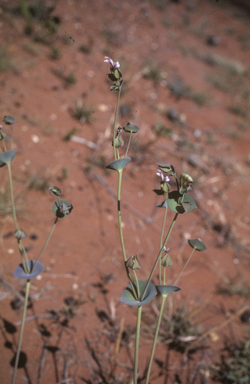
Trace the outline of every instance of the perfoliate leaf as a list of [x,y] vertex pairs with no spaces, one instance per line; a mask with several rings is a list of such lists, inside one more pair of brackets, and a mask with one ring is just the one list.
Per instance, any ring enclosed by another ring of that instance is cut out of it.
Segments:
[[16,151],[14,150],[7,150],[9,151],[2,152],[0,155],[0,167],[2,167],[8,163],[10,163],[14,158],[16,154]]
[[15,120],[12,116],[8,115],[6,116],[4,116],[3,122],[7,125],[9,125],[14,124]]
[[122,171],[125,167],[131,160],[130,156],[125,158],[119,159],[112,162],[108,164],[108,166],[106,168],[118,171],[118,172]]
[[157,285],[156,288],[158,293],[163,297],[167,297],[170,293],[181,290],[182,289],[176,286],[164,285]]
[[198,251],[202,251],[207,249],[205,245],[201,239],[197,238],[198,239],[188,240],[189,245],[193,248]]
[[42,263],[31,260],[30,260],[28,265],[26,260],[25,265],[25,266],[29,265],[29,267],[30,273],[26,273],[23,267],[23,264],[21,264],[16,268],[14,272],[14,276],[18,278],[23,279],[29,280],[36,277],[37,276],[44,270],[44,267]]
[[[133,294],[130,284],[127,287],[122,294],[120,298],[120,301],[126,304],[133,306],[139,306],[144,305],[148,303],[153,299],[157,292],[154,284],[150,283],[147,290],[146,294],[143,300],[141,301],[136,300],[136,299]],[[147,282],[143,281],[139,281],[140,292],[141,296],[146,286]],[[135,282],[134,281],[134,286],[137,291],[137,286]]]
[[73,208],[73,207],[70,202],[69,202],[65,200],[59,200],[54,203],[52,207],[53,213],[59,218],[63,218],[69,215],[71,212]]

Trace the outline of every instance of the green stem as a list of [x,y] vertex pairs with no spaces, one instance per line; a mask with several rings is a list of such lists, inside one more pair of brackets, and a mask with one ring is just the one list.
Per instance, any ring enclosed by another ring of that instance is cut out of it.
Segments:
[[[8,172],[10,187],[10,193],[12,209],[13,217],[15,226],[15,230],[18,231],[19,229],[18,223],[17,220],[16,211],[14,201],[13,185],[12,181],[11,164],[9,163],[7,163]],[[22,239],[18,240],[18,245],[24,270],[27,274],[27,272],[29,273],[30,271],[27,254],[24,246],[21,240]],[[27,262],[26,265],[23,258],[23,253]]]
[[[160,250],[162,247],[163,238],[164,234],[164,230],[166,221],[167,211],[167,207],[165,207],[165,209],[163,221],[161,233],[160,242]],[[161,273],[161,263],[159,259],[159,282],[160,286],[162,284]]]
[[193,248],[191,253],[183,267],[177,277],[173,283],[174,286],[178,280],[186,267],[190,260],[195,250],[195,248]]
[[6,148],[5,140],[3,140],[3,143],[4,151],[7,151],[7,146]]
[[119,230],[120,240],[122,251],[124,263],[127,275],[128,278],[135,298],[138,300],[138,298],[133,282],[128,269],[126,265],[127,260],[124,242],[122,227],[121,212],[121,202],[120,204],[121,196],[121,188],[122,174],[122,170],[121,170],[119,171],[118,172],[119,176],[118,183],[117,201],[118,219],[118,224]]
[[135,277],[137,288],[137,294],[139,300],[140,298],[140,289],[138,280],[137,275],[134,269],[133,272]]
[[125,155],[126,158],[127,156],[130,145],[132,136],[132,132],[131,130],[129,140],[127,148]]
[[155,351],[155,349],[157,341],[159,331],[162,317],[164,307],[166,298],[167,296],[166,297],[162,297],[162,301],[160,311],[156,328],[155,333],[154,339],[151,352],[150,359],[147,372],[146,383],[144,384],[148,384],[150,376],[151,368]]
[[138,309],[137,320],[136,333],[135,346],[134,363],[134,383],[132,384],[137,384],[137,380],[138,362],[139,344],[140,332],[141,316],[142,310],[142,306],[139,306]]
[[178,213],[176,213],[173,220],[166,237],[162,246],[160,250],[156,260],[149,277],[146,285],[143,292],[141,299],[141,302],[144,298],[146,293],[150,282],[152,278],[154,272],[161,256],[161,254],[170,236],[172,230],[177,219],[178,215]]
[[11,167],[10,163],[7,163],[9,179],[10,187],[10,192],[12,208],[13,215],[15,226],[15,230],[17,231],[19,229],[17,221],[16,212],[14,203],[13,190],[13,185],[12,180]]
[[12,149],[13,141],[13,124],[11,124],[11,140],[10,149]]
[[58,220],[58,217],[56,217],[54,224],[43,247],[38,256],[35,263],[33,270],[34,270],[42,254],[47,246],[50,239],[55,228],[56,224]]
[[25,323],[26,313],[28,301],[30,284],[30,280],[27,280],[26,285],[26,289],[24,305],[23,310],[22,320],[19,337],[18,346],[16,354],[14,371],[11,384],[14,384],[15,382],[16,375],[19,361],[22,340],[24,327]]
[[115,142],[116,128],[116,123],[118,112],[119,107],[120,95],[120,91],[119,89],[118,94],[117,103],[116,108],[114,121],[113,132],[113,140],[114,156],[115,160],[117,159],[116,154]]
[[166,266],[163,270],[163,285],[167,284],[165,283],[166,279]]

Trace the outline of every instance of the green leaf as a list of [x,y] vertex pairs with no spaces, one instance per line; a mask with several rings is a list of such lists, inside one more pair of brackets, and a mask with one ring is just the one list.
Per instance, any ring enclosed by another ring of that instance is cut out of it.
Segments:
[[108,164],[108,166],[106,168],[118,171],[118,172],[122,171],[125,167],[131,160],[130,156],[125,158],[119,159],[112,162]]
[[53,213],[59,218],[63,218],[69,215],[71,212],[73,208],[73,207],[70,202],[69,202],[65,200],[60,200],[56,202],[55,202],[52,207]]
[[198,251],[202,251],[207,249],[205,245],[201,239],[197,238],[198,239],[188,240],[189,245],[193,248]]
[[[23,264],[19,264],[19,266],[15,269],[14,274],[15,277],[22,279],[30,280],[30,279],[34,278],[40,274],[44,269],[44,267],[42,263],[31,260],[29,262],[28,260],[30,271],[30,273],[26,273],[23,267]],[[25,263],[25,266],[27,266],[27,260]]]
[[[133,292],[131,288],[131,285],[129,284],[122,294],[120,298],[120,301],[126,304],[133,306],[139,306],[144,305],[150,302],[154,297],[157,293],[154,283],[150,283],[147,289],[147,291],[144,299],[141,301],[136,300],[133,294]],[[143,292],[147,283],[146,281],[138,281],[139,285],[141,296]],[[135,282],[133,284],[136,290],[137,290],[137,286]]]
[[108,76],[111,81],[115,81],[116,82],[117,81],[117,77],[112,73],[111,73],[109,74],[108,75]]
[[[168,204],[169,207],[173,212],[182,214],[191,212],[192,210],[196,208],[196,205],[191,195],[190,195],[186,193],[183,195],[178,192],[179,191],[174,191],[169,193]],[[181,202],[185,204],[183,206]]]
[[2,167],[8,163],[10,163],[14,158],[16,154],[16,151],[14,150],[9,150],[7,151],[6,151],[2,153],[1,152],[0,159],[0,167]]
[[154,189],[153,192],[160,196],[160,195],[164,195],[164,191],[161,189]]
[[168,204],[168,202],[169,201],[165,200],[163,202],[157,205],[157,207],[160,207],[167,208]]
[[163,172],[167,173],[171,171],[175,173],[175,170],[173,166],[169,163],[156,163]]
[[3,122],[8,125],[14,124],[15,120],[12,116],[8,115],[6,116],[4,116]]
[[131,133],[131,132],[133,133],[137,133],[138,132],[140,128],[137,126],[133,124],[128,123],[127,125],[122,128],[127,132]]
[[182,289],[176,286],[166,285],[156,285],[157,292],[163,297],[167,297],[170,293],[181,290]]

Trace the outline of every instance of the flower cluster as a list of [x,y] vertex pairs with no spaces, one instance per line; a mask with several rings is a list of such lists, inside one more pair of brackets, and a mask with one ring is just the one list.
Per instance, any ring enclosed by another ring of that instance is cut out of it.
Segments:
[[167,183],[171,180],[170,179],[167,175],[165,177],[163,173],[159,168],[156,173],[156,175],[160,177],[161,179],[161,187],[162,191],[166,192],[167,194],[170,190],[170,185]]
[[121,80],[122,74],[121,70],[120,69],[120,63],[117,61],[114,62],[112,59],[106,56],[104,62],[108,62],[110,65],[110,72],[108,75],[109,79],[115,83],[110,87],[110,88],[112,92],[116,92],[120,91],[122,86],[123,80]]

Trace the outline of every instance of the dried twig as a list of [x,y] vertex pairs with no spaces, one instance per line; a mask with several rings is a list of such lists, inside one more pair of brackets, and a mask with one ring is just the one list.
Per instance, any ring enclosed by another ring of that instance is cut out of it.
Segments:
[[76,142],[80,144],[86,145],[88,147],[92,149],[97,149],[97,145],[91,141],[85,139],[74,135],[72,136],[71,136],[70,140]]

